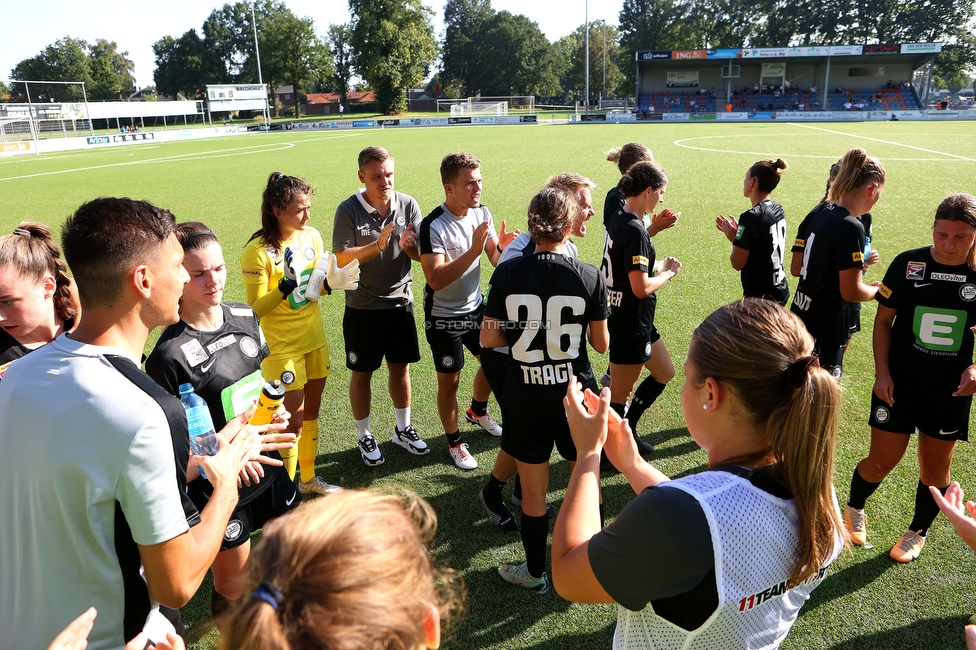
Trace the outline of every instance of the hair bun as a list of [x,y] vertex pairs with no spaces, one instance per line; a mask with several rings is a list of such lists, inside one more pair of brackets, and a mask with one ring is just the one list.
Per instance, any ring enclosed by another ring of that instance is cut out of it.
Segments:
[[819,367],[820,363],[818,357],[811,355],[807,355],[796,359],[788,366],[785,372],[785,379],[790,388],[795,390],[802,386],[811,367]]

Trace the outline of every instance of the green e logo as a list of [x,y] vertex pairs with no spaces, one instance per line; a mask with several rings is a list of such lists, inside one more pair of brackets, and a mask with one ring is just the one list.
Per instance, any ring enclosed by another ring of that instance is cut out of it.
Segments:
[[959,310],[947,310],[920,306],[915,309],[913,328],[917,343],[924,348],[930,350],[955,352],[960,349],[965,327],[967,312]]

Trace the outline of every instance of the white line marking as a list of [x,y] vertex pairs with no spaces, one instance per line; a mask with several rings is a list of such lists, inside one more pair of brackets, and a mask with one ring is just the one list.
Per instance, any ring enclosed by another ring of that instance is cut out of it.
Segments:
[[867,140],[890,145],[903,147],[924,152],[958,159],[971,162],[976,162],[976,159],[966,157],[910,145],[866,136],[847,133],[813,126],[807,124],[787,122],[788,125],[801,127],[813,130]]
[[360,135],[355,133],[331,134],[325,137],[304,139],[292,142],[274,143],[264,143],[246,147],[234,148],[183,154],[158,158],[123,162],[44,172],[7,177],[0,177],[0,182],[12,180],[17,180],[64,174],[116,167],[199,160],[257,154],[273,151],[278,151],[295,147],[296,144],[302,144],[315,141],[342,138]]

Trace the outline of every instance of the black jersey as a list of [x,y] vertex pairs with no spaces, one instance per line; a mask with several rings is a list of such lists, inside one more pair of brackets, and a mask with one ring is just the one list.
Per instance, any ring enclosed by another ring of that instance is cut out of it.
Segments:
[[[207,403],[216,429],[220,430],[231,419],[251,406],[258,395],[263,384],[261,362],[269,353],[256,316],[250,306],[234,303],[221,304],[224,318],[223,326],[214,331],[200,331],[181,321],[166,328],[145,363],[146,372],[160,385],[174,396],[179,396],[179,384],[190,383],[198,395]],[[190,483],[189,490],[191,496],[198,505],[205,504],[212,492],[212,484],[199,480]],[[246,504],[272,484],[269,479],[239,489],[239,507]]]
[[902,252],[891,261],[875,299],[883,306],[898,310],[892,326],[889,365],[892,375],[908,380],[920,388],[940,394],[950,394],[957,389],[962,372],[973,362],[974,336],[970,328],[976,324],[976,273],[966,265],[950,266],[939,264],[932,256],[930,246]]
[[803,321],[811,335],[823,346],[843,346],[849,338],[854,311],[850,302],[841,297],[839,272],[863,267],[864,255],[864,230],[862,224],[844,208],[824,202],[810,212],[800,225],[792,252],[803,252],[803,261],[799,280],[791,308]]
[[639,300],[632,290],[629,277],[629,271],[638,270],[653,276],[656,256],[653,244],[639,217],[619,209],[615,214],[611,215],[605,227],[605,244],[601,269],[608,291],[611,314],[608,325],[611,331],[611,344],[615,334],[627,337],[639,336],[650,332],[653,325],[656,303],[655,293]]
[[605,199],[603,217],[603,222],[605,226],[611,216],[623,208],[625,201],[617,186],[614,186],[607,194]]
[[783,269],[783,262],[786,239],[786,224],[784,212],[781,205],[766,198],[749,210],[740,214],[738,230],[732,245],[749,251],[748,259],[740,274],[744,297],[766,298],[785,305],[789,297],[789,292],[786,275]]
[[503,398],[509,413],[516,414],[527,408],[540,415],[564,413],[562,401],[570,377],[576,375],[583,384],[592,384],[592,373],[587,353],[586,332],[590,321],[606,320],[609,315],[606,286],[599,272],[594,266],[551,252],[537,252],[502,264],[495,271],[490,281],[485,316],[504,322],[510,353]]
[[[22,344],[14,337],[0,327],[0,381],[6,371],[13,362],[38,348],[28,348]],[[64,322],[63,332],[70,331],[74,326],[74,320],[71,319]]]

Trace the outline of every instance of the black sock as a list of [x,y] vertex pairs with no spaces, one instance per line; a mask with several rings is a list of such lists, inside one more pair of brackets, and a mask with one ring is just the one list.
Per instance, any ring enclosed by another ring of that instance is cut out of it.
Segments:
[[475,416],[480,417],[484,416],[487,412],[488,405],[488,401],[481,402],[476,400],[477,399],[472,398],[471,403],[471,410]]
[[449,445],[453,447],[458,445],[463,442],[462,437],[459,430],[453,433],[445,433],[448,440]]
[[599,506],[599,510],[601,526],[601,530],[605,525],[605,510],[604,503],[600,501]]
[[632,431],[636,433],[637,429],[637,423],[643,414],[656,400],[667,386],[659,382],[649,375],[638,387],[634,394],[627,412],[627,419]]
[[612,409],[619,415],[623,418],[625,416],[626,408],[626,404],[621,403],[617,403],[611,402],[609,407]]
[[864,508],[866,501],[874,492],[880,484],[880,482],[874,483],[866,481],[860,474],[856,466],[852,476],[850,494],[847,505],[851,507],[859,510]]
[[549,526],[548,517],[544,515],[537,517],[528,516],[523,512],[520,523],[522,541],[525,552],[528,572],[533,578],[541,578],[545,570],[546,549]]
[[[939,508],[931,494],[928,487],[919,481],[917,485],[916,493],[914,517],[909,527],[910,530],[917,531],[923,536],[927,535],[927,530],[931,526],[939,512]],[[940,492],[944,495],[949,485],[939,488]]]
[[502,492],[506,484],[495,477],[493,473],[492,473],[482,491],[486,498],[490,498],[492,501],[501,500],[502,498]]

